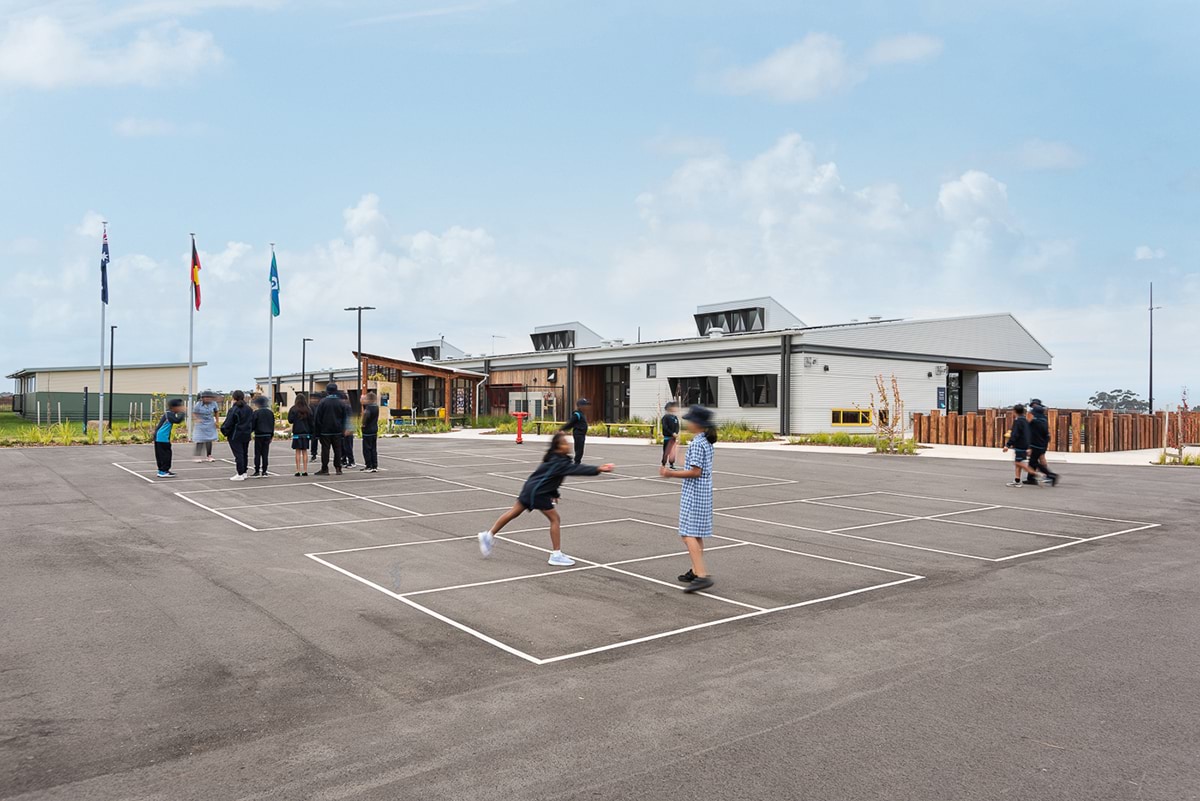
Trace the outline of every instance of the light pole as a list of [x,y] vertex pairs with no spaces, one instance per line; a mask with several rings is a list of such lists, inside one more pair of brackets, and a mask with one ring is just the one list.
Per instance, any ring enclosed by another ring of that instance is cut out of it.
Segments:
[[306,346],[308,341],[315,341],[311,338],[302,338],[302,362],[301,387],[301,392],[307,392],[306,373]]
[[110,349],[109,372],[108,418],[107,423],[110,431],[112,430],[113,420],[113,406],[114,368],[115,330],[119,327],[116,325],[110,325]]
[[363,306],[347,307],[343,310],[357,312],[358,318],[358,344],[357,351],[359,355],[359,363],[357,371],[358,377],[357,383],[358,391],[358,402],[361,410],[362,396],[362,375],[363,371],[362,352],[362,312],[366,310],[375,310],[375,307]]
[[1153,361],[1154,351],[1154,312],[1163,308],[1154,305],[1153,290],[1153,284],[1151,281],[1149,291],[1150,303],[1148,311],[1150,316],[1149,323],[1149,389],[1148,396],[1149,404],[1149,413],[1154,414],[1154,365]]

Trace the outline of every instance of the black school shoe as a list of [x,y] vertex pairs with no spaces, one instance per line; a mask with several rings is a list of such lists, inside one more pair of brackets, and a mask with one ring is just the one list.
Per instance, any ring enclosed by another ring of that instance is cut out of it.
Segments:
[[687,584],[694,580],[696,577],[692,569],[689,568],[689,570],[683,574],[681,574],[677,577],[680,582]]
[[692,593],[710,588],[715,584],[711,576],[707,576],[701,577],[697,576],[682,590],[686,593]]

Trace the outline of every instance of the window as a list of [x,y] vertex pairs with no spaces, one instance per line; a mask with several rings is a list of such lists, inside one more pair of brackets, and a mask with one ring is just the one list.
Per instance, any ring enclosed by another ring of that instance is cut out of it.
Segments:
[[653,363],[646,365],[646,374],[647,378],[656,378],[657,374],[657,365]]
[[669,385],[672,396],[685,405],[692,405],[697,404],[705,406],[714,407],[718,406],[718,379],[714,375],[709,377],[669,378]]
[[866,426],[872,423],[870,410],[856,409],[832,409],[831,425],[836,426]]
[[561,330],[555,331],[531,334],[531,339],[536,351],[571,349],[575,348],[575,330]]
[[728,333],[742,333],[756,331],[761,331],[765,329],[765,308],[761,307],[750,308],[721,311],[694,315],[697,329],[701,336],[706,336],[715,328],[719,328]]
[[743,407],[777,407],[777,396],[778,376],[774,374],[761,374],[759,375],[736,375],[732,377],[739,405]]

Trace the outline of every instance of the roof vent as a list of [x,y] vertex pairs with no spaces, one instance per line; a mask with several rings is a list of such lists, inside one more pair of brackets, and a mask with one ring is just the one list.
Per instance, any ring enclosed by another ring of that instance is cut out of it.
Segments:
[[726,334],[723,328],[719,326],[715,326],[709,330],[708,335],[709,339],[715,339],[723,337]]
[[623,345],[625,341],[621,338],[617,338],[619,339],[614,339],[610,340],[610,345],[613,347],[619,347]]
[[426,355],[421,358],[422,363],[432,363],[434,359],[430,356]]
[[873,322],[877,322],[883,319],[882,318],[881,316],[870,316],[868,319]]

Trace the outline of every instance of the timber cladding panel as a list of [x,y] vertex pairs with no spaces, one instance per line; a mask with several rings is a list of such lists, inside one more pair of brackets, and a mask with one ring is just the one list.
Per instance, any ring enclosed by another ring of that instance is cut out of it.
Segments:
[[[1125,414],[1107,410],[1047,410],[1047,421],[1050,434],[1050,451],[1089,453],[1155,449],[1200,442],[1200,412],[1157,412],[1153,414]],[[937,411],[913,414],[913,429],[918,442],[932,444],[962,444],[996,448],[1003,447],[1014,420],[1014,413],[1009,409],[993,409],[965,415],[947,414]]]

